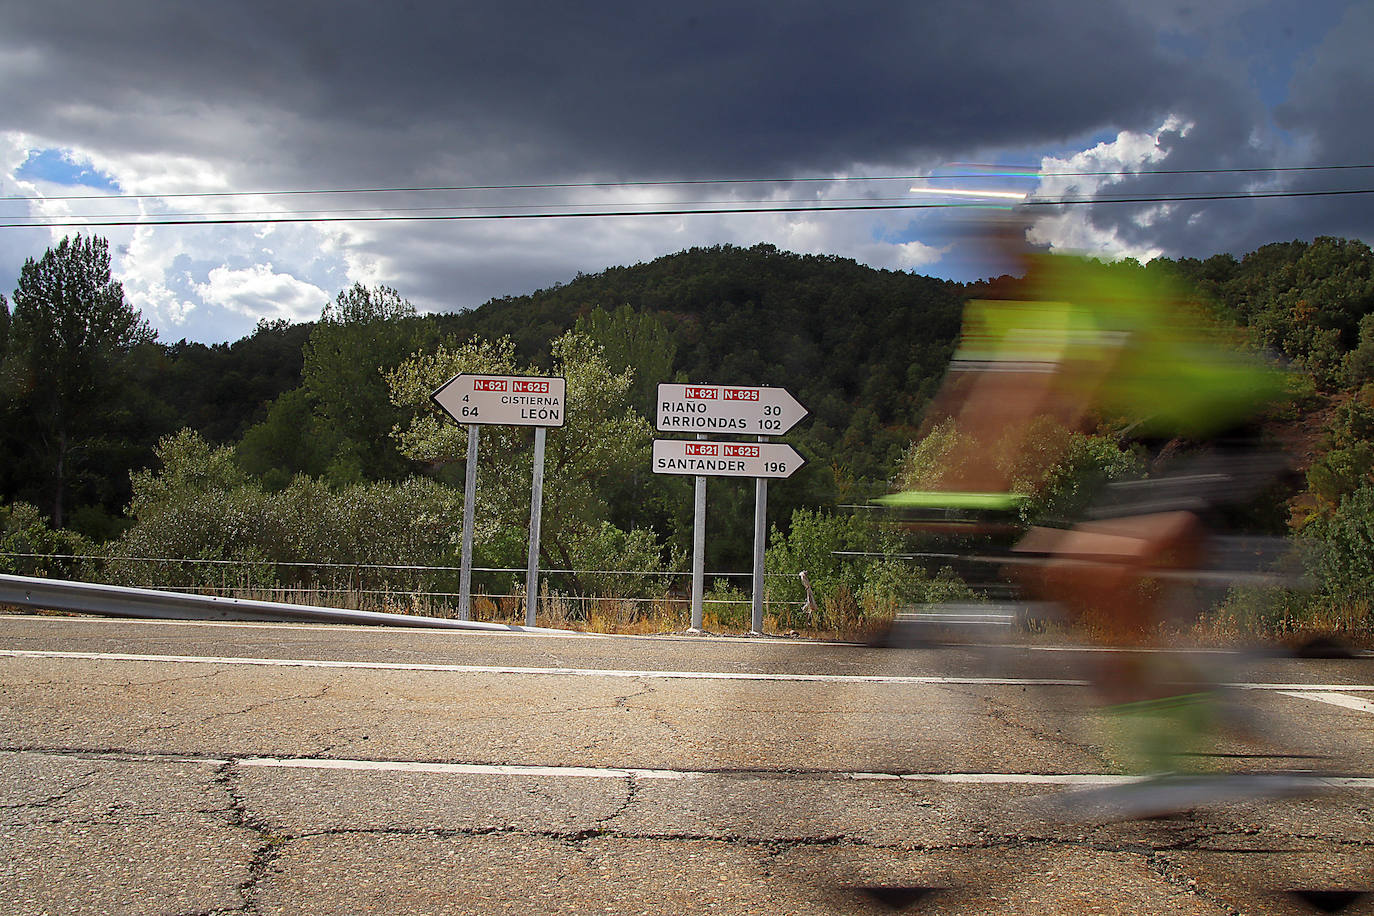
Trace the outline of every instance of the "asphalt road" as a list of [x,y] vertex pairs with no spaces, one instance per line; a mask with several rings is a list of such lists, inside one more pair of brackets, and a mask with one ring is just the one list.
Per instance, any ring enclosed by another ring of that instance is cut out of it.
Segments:
[[[1154,819],[1116,820],[1075,792],[1130,791],[1118,777],[1127,761],[1086,679],[1107,654],[1042,647],[883,650],[771,640],[559,637],[319,626],[148,622],[0,616],[0,911],[19,914],[700,913],[1322,913],[1300,893],[1374,890],[1374,659],[1304,661],[1217,653],[1139,656],[1175,672],[1199,671],[1228,684],[1239,732],[1219,739],[1201,765],[1283,777],[1289,797],[1257,798],[1252,784],[1209,784],[1193,809]],[[1342,912],[1374,913],[1367,897]]]

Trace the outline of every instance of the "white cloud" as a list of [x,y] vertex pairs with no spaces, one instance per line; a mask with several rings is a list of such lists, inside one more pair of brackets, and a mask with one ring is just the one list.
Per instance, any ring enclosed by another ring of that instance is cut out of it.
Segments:
[[0,132],[0,169],[3,169],[5,176],[9,176],[26,161],[33,144],[27,136],[17,131]]
[[[114,177],[127,194],[172,194],[231,190],[230,181],[223,168],[194,156],[171,154],[107,154],[100,151],[78,150],[78,154],[92,163],[98,170]],[[211,198],[186,198],[183,202],[203,207]]]
[[[124,286],[127,301],[142,313],[165,338],[185,336],[204,341],[234,339],[248,332],[259,317],[314,320],[329,297],[324,289],[343,289],[355,273],[369,281],[368,259],[352,257],[339,230],[305,224],[280,224],[267,226],[102,227],[91,230],[65,228],[4,235],[0,243],[23,239],[23,251],[8,255],[0,270],[17,269],[24,256],[41,253],[42,246],[79,231],[93,231],[111,240],[113,274]],[[237,210],[271,215],[284,212],[291,204],[280,198],[256,196],[228,199],[209,196],[153,200],[133,199],[82,188],[80,192],[95,199],[73,201],[54,199],[73,192],[70,187],[46,181],[19,181],[13,177],[31,150],[54,150],[70,161],[88,164],[114,180],[125,194],[165,194],[231,188],[229,166],[186,155],[111,154],[98,152],[12,131],[0,133],[0,187],[7,195],[41,197],[10,209],[57,218],[109,215],[136,217],[176,216]]]
[[898,262],[907,269],[915,269],[938,263],[951,249],[952,245],[938,246],[931,246],[918,241],[909,241],[896,246],[899,253]]
[[182,246],[165,239],[157,239],[152,228],[135,229],[131,242],[120,251],[118,274],[129,302],[156,326],[163,328],[183,326],[197,305],[176,294],[167,284],[175,260],[182,252]]
[[[39,257],[51,233],[36,229],[0,230],[0,293],[8,298],[18,279],[24,260],[29,257]],[[0,132],[0,195],[7,197],[30,197],[38,193],[35,183],[15,179],[14,174],[27,159],[32,142],[28,136],[16,131]],[[12,217],[23,217],[34,215],[36,209],[29,201],[4,201],[0,213]]]
[[[1159,141],[1164,134],[1185,138],[1195,125],[1171,115],[1153,132],[1121,131],[1111,143],[1105,141],[1066,158],[1047,156],[1042,159],[1040,170],[1044,174],[1032,196],[1041,199],[1069,198],[1073,199],[1090,198],[1121,181],[1123,176],[1097,173],[1139,173],[1148,166],[1157,166],[1167,158],[1168,150]],[[1087,207],[1066,207],[1036,219],[1026,236],[1031,244],[1048,245],[1051,251],[1076,252],[1114,259],[1132,257],[1144,262],[1164,254],[1163,249],[1155,246],[1129,244],[1116,229],[1093,224]],[[1166,205],[1148,209],[1136,217],[1137,225],[1148,226],[1168,216],[1170,211]]]
[[258,264],[245,269],[218,267],[209,270],[208,282],[196,284],[197,293],[207,302],[250,317],[283,318],[296,322],[316,319],[331,297],[319,287],[288,274],[276,272],[271,264]]

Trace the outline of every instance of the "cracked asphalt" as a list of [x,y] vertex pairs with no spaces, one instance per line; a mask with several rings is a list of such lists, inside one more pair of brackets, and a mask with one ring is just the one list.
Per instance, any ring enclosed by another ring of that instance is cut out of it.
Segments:
[[[777,640],[556,638],[360,628],[137,622],[68,617],[0,617],[0,871],[0,912],[20,914],[131,914],[840,913],[1323,913],[1293,891],[1374,891],[1374,782],[1273,799],[1246,799],[1138,821],[1056,817],[1048,802],[1075,788],[1048,783],[1122,771],[1110,730],[1081,680],[1092,654],[1021,649],[878,650]],[[1219,739],[1211,763],[1242,770],[1374,776],[1374,713],[1262,688],[1234,695],[1242,730]],[[1301,660],[1211,653],[1187,660],[1221,680],[1263,685],[1318,685],[1374,701],[1374,659]],[[833,680],[660,677],[660,672],[832,676]],[[395,669],[402,664],[560,669],[550,672]],[[233,663],[234,658],[356,663],[347,668]],[[1373,913],[1374,901],[1362,897],[1340,912]],[[110,654],[184,657],[179,661],[106,658]]]

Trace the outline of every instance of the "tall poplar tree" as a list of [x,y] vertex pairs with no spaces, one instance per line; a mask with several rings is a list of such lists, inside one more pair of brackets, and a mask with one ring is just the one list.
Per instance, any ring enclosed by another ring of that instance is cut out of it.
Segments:
[[65,238],[38,259],[28,258],[24,264],[13,297],[4,376],[13,411],[25,422],[23,438],[35,463],[34,488],[42,492],[54,524],[62,527],[69,508],[69,488],[82,463],[90,460],[91,447],[108,426],[109,415],[119,407],[116,401],[122,360],[133,346],[155,339],[155,334],[139,313],[125,302],[121,284],[112,279],[108,241],[101,237]]

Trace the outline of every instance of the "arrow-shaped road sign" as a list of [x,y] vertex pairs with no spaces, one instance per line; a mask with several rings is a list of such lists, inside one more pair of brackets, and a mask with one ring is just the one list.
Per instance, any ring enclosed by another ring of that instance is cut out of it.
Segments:
[[653,440],[653,471],[657,473],[693,476],[719,476],[761,478],[788,478],[806,462],[791,446],[784,443],[754,443],[693,440]]
[[773,387],[748,387],[707,385],[659,384],[658,389],[657,430],[668,432],[721,433],[735,435],[783,435],[807,414],[807,410],[785,389]]
[[565,379],[560,377],[526,377],[461,374],[452,378],[430,396],[433,401],[461,424],[560,427],[565,425]]

